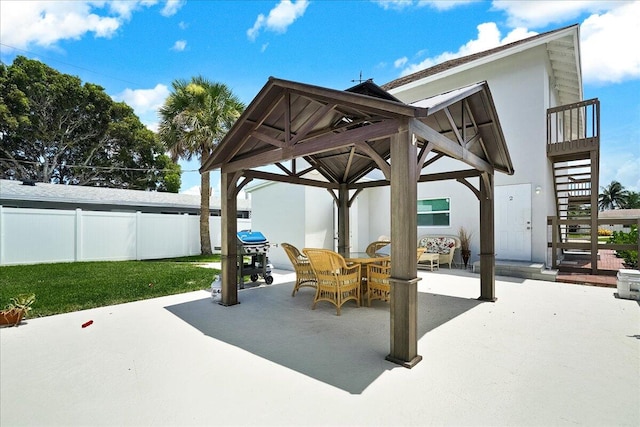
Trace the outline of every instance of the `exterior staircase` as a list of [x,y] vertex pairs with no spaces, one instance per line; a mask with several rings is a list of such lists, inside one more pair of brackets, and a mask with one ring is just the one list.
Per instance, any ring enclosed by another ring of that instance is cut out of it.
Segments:
[[583,271],[572,266],[572,258],[590,257],[592,268],[591,274],[596,274],[597,268],[598,240],[598,202],[599,148],[600,144],[599,131],[599,99],[592,99],[576,103],[552,108],[547,111],[547,155],[552,164],[556,203],[556,216],[550,218],[551,240],[548,245],[551,249],[552,268],[562,271]]

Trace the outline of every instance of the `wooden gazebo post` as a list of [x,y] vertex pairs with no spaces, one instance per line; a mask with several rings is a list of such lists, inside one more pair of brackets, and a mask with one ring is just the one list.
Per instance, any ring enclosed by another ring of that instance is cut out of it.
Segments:
[[416,277],[417,269],[416,247],[417,243],[417,147],[413,134],[409,131],[406,121],[396,134],[392,136],[390,149],[391,159],[391,188],[390,192],[391,202],[390,212],[391,220],[391,238],[392,242],[391,259],[390,338],[390,353],[385,359],[409,368],[411,368],[423,358],[417,354],[417,283],[420,279]]
[[338,209],[338,253],[344,256],[348,255],[350,251],[350,236],[349,213],[349,196],[347,184],[340,184],[338,191],[337,207]]
[[487,301],[496,301],[495,290],[495,226],[494,203],[494,175],[489,173],[484,173],[480,178],[480,273],[480,300]]
[[222,172],[221,177],[221,240],[222,244],[221,251],[221,276],[222,281],[221,296],[221,305],[228,306],[238,304],[237,275],[237,197],[236,186],[238,178],[237,174]]

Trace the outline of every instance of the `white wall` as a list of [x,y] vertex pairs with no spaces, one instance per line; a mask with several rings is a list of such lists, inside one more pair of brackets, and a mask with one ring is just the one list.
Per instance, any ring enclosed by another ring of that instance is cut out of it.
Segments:
[[[268,255],[270,263],[276,268],[292,270],[292,266],[284,251],[278,244],[285,242],[292,244],[301,250],[306,247],[333,248],[333,198],[326,189],[281,183],[268,183],[250,191],[252,196],[252,229],[262,232],[272,245]],[[257,210],[253,210],[253,206],[258,206]]]
[[[515,171],[514,175],[510,176],[500,173],[495,175],[495,185],[530,184],[532,189],[541,186],[541,194],[532,193],[532,262],[547,262],[547,231],[546,218],[555,211],[551,165],[546,155],[546,109],[555,105],[555,97],[550,89],[547,55],[544,45],[512,56],[406,90],[392,91],[394,95],[405,102],[413,102],[460,87],[481,81],[487,81],[491,92]],[[420,183],[418,193],[420,197],[452,197],[452,226],[447,234],[456,234],[458,227],[463,224],[474,231],[472,253],[478,253],[479,239],[478,221],[480,204],[467,188],[457,182],[445,183]],[[460,163],[452,159],[440,159],[422,173],[431,173],[451,170],[454,163]],[[472,179],[472,183],[478,187],[477,179]],[[419,229],[418,234],[426,234]]]
[[301,249],[305,246],[305,231],[304,227],[305,215],[305,207],[304,188],[298,185],[275,183],[261,187],[259,191],[251,192],[252,202],[252,207],[256,205],[260,207],[258,212],[252,210],[252,229],[262,232],[269,241],[271,246],[268,256],[271,263],[277,268],[293,269],[285,253],[281,247],[274,245],[287,242]]
[[[199,228],[199,216],[187,215],[170,215],[141,213],[97,212],[92,211],[12,208],[0,206],[0,265],[85,261],[106,261],[166,258],[200,254]],[[210,229],[212,246],[219,246],[221,230],[220,217],[210,217]],[[238,219],[238,229],[251,228],[251,219]]]

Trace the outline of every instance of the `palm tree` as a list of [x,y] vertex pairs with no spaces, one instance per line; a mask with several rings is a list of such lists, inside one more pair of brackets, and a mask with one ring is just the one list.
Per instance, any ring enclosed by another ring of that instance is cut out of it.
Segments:
[[624,208],[626,204],[628,193],[618,181],[612,181],[607,187],[601,187],[601,192],[598,199],[598,206],[600,210],[617,209]]
[[[243,111],[245,107],[226,85],[212,82],[201,76],[195,76],[188,82],[182,79],[175,80],[172,84],[172,91],[159,110],[160,121],[159,130],[159,138],[165,145],[175,162],[179,157],[190,161],[194,156],[200,159],[200,165],[204,164],[210,156],[213,150]],[[212,250],[210,240],[209,223],[210,179],[209,171],[201,174],[200,242],[202,254],[211,254]]]
[[638,192],[630,191],[627,196],[627,199],[625,208],[628,209],[640,209],[640,193]]

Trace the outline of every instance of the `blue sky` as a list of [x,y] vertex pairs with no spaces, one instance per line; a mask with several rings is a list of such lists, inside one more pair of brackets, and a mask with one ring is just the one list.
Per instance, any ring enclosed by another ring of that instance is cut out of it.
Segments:
[[[361,75],[380,85],[401,76],[452,58],[484,50],[528,36],[573,24],[580,23],[583,82],[585,99],[597,97],[601,99],[601,186],[617,179],[629,190],[640,191],[640,47],[640,1],[365,1],[298,0],[254,1],[38,1],[0,0],[0,59],[9,65],[18,54],[37,59],[62,72],[79,76],[83,80],[101,85],[114,99],[126,101],[151,130],[157,126],[157,109],[168,95],[172,80],[200,75],[227,85],[246,103],[250,102],[270,76],[345,90]],[[193,191],[199,185],[198,162],[183,162],[182,191]],[[212,185],[217,193],[218,177],[213,175]]]

